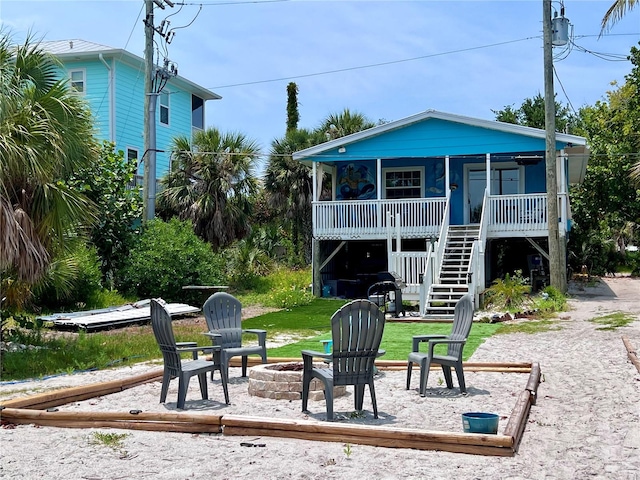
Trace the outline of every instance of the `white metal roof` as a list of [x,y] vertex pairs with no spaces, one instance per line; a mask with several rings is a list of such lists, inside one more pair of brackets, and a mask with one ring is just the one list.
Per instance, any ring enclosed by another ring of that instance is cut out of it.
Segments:
[[[39,47],[44,51],[50,53],[63,60],[83,60],[100,55],[98,54],[119,56],[120,58],[124,58],[133,63],[144,66],[144,59],[125,50],[112,47],[80,39],[70,39],[68,40],[46,41],[40,42]],[[221,99],[221,96],[179,75],[174,78],[175,83],[182,83],[188,86],[189,90],[206,100]]]

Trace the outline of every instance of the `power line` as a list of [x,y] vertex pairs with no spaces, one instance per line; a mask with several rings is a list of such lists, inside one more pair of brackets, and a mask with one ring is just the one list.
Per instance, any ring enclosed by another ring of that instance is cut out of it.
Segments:
[[235,2],[231,1],[229,2],[201,2],[189,3],[185,2],[175,3],[178,5],[185,5],[192,6],[196,5],[205,6],[222,6],[229,5],[252,4],[275,3],[279,3],[291,1],[292,0],[255,0],[253,1],[241,1]]
[[276,82],[331,74],[390,65],[408,62],[452,54],[461,53],[511,44],[540,38],[540,36],[533,36],[520,39],[501,42],[479,46],[460,49],[403,59],[351,67],[307,74],[298,75],[273,79],[254,81],[220,86],[208,87],[210,90],[234,87],[251,85]]
[[564,86],[561,81],[555,68],[555,66],[553,66],[553,71],[554,75],[558,82],[570,107],[572,111],[576,114],[578,113],[573,106],[571,101],[568,96]]

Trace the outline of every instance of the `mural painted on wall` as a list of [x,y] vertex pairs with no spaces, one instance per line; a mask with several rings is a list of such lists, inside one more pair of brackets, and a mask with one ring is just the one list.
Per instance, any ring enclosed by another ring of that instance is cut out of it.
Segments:
[[336,196],[338,200],[355,200],[376,199],[375,175],[372,168],[364,163],[350,163],[348,164],[339,166],[337,170],[337,189]]
[[444,195],[445,183],[445,176],[444,159],[427,162],[425,169],[425,197],[438,197]]

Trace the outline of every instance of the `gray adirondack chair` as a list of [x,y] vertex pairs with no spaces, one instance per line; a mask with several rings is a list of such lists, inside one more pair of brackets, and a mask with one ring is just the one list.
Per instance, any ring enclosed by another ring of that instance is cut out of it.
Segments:
[[[302,412],[307,412],[310,383],[313,378],[317,378],[324,383],[327,415],[327,420],[333,420],[333,386],[354,385],[355,410],[362,410],[365,384],[369,387],[373,408],[374,418],[378,418],[377,404],[374,385],[375,359],[385,353],[379,349],[385,323],[385,314],[377,305],[368,300],[355,300],[340,308],[331,318],[333,349],[332,354],[308,350],[302,350],[303,364]],[[316,367],[313,363],[314,356],[332,364],[327,367]]]
[[[203,310],[209,331],[205,335],[211,337],[214,345],[221,348],[221,362],[222,368],[228,379],[228,369],[230,358],[238,356],[242,356],[242,376],[246,377],[247,371],[248,355],[260,355],[263,364],[267,362],[266,343],[266,330],[256,329],[241,329],[241,304],[239,300],[225,292],[217,292],[210,296],[204,303]],[[242,338],[244,334],[254,334],[258,336],[258,345],[242,346]]]
[[[413,363],[420,365],[420,381],[419,392],[421,396],[425,396],[430,367],[432,363],[441,365],[448,389],[453,388],[451,366],[456,370],[459,387],[461,392],[466,392],[466,386],[464,377],[462,357],[464,346],[466,342],[472,325],[474,308],[472,296],[468,294],[462,297],[455,306],[451,335],[421,335],[413,337],[413,347],[408,359],[406,389],[410,388],[412,368]],[[434,347],[439,344],[448,344],[447,355],[438,355],[434,353]],[[419,347],[422,342],[428,343],[427,352],[420,352]]]
[[[206,373],[221,369],[219,348],[213,347],[198,347],[196,342],[176,342],[172,327],[171,317],[165,306],[165,302],[161,299],[151,299],[151,322],[154,335],[163,356],[164,364],[164,370],[161,391],[160,403],[165,403],[170,380],[177,377],[179,381],[177,408],[184,409],[187,389],[192,376],[198,376],[202,398],[207,400],[208,396]],[[227,385],[227,377],[223,373],[222,382],[226,404],[230,404]],[[214,356],[212,361],[198,358],[198,351],[209,352]],[[191,352],[193,360],[182,360],[180,355],[185,352]]]

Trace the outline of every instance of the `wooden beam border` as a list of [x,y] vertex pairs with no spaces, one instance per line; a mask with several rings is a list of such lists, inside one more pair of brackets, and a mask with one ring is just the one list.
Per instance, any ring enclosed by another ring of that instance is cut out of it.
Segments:
[[[69,403],[117,392],[148,382],[161,380],[162,370],[155,371],[125,379],[76,387],[5,401],[0,406],[0,423],[32,424],[65,428],[106,428],[193,433],[221,433],[225,435],[263,436],[358,444],[392,448],[407,448],[425,450],[437,450],[461,453],[496,456],[513,456],[517,450],[526,425],[531,405],[536,404],[537,390],[541,377],[539,363],[469,363],[464,364],[465,370],[473,371],[530,373],[526,386],[518,398],[503,434],[495,435],[420,430],[362,425],[348,425],[325,422],[265,418],[233,415],[198,415],[187,413],[142,412],[135,410],[128,412],[56,412],[55,407]],[[395,370],[406,366],[406,362],[378,361],[378,368]],[[287,361],[299,362],[301,359],[270,359],[272,364]]]
[[622,336],[622,340],[624,344],[627,351],[627,355],[629,359],[636,368],[640,374],[640,360],[638,356],[637,352],[630,342],[627,336]]

